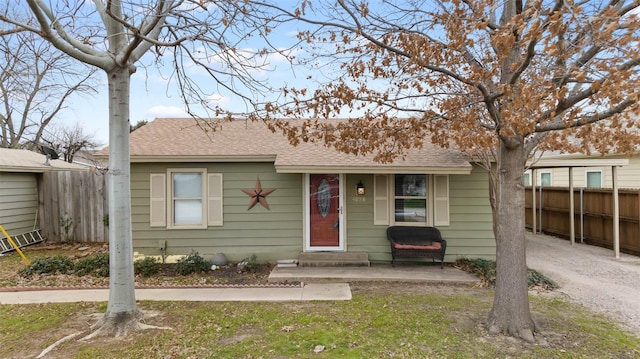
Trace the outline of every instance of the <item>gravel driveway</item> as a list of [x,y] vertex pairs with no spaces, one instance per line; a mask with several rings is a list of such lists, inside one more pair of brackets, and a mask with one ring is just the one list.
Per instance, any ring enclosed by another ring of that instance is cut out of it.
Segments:
[[622,254],[620,259],[615,259],[613,250],[577,243],[571,247],[570,241],[544,235],[533,235],[528,232],[526,245],[527,251],[527,264],[529,268],[538,270],[558,283],[562,287],[557,291],[567,296],[570,300],[581,304],[597,313],[601,313],[619,322],[624,326],[640,336],[640,257]]

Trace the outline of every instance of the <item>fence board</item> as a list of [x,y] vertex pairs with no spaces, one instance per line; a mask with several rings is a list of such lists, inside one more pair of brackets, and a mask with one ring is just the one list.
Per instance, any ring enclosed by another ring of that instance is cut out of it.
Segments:
[[[53,242],[69,241],[74,242],[108,242],[108,229],[104,224],[104,217],[108,212],[107,189],[107,175],[99,171],[80,172],[72,171],[51,171],[43,174],[43,178],[39,185],[39,224],[43,235]],[[62,222],[67,221],[70,225],[68,233],[65,233]]]
[[[574,188],[574,205],[575,237],[578,242],[583,239],[585,243],[613,249],[613,194],[611,189]],[[544,187],[541,195],[538,187],[536,191],[536,199],[537,229],[543,232],[565,238],[569,238],[570,234],[569,199],[569,187]],[[620,248],[622,252],[631,254],[640,255],[640,191],[634,190],[620,189],[619,194],[620,226]],[[526,226],[532,229],[532,187],[527,187],[525,191],[525,212]],[[580,195],[582,190],[582,200]]]

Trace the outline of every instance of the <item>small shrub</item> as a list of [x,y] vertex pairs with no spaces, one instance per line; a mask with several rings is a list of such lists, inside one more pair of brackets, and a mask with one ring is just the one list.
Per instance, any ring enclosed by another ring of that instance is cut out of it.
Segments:
[[[476,258],[472,259],[466,258],[461,258],[456,261],[456,267],[478,276],[484,284],[494,286],[496,279],[496,265],[495,261]],[[528,269],[528,288],[536,287],[549,290],[558,288],[557,283],[535,270]]]
[[72,272],[75,267],[73,261],[67,257],[58,255],[58,256],[39,258],[35,260],[32,264],[18,271],[20,275],[26,277],[36,274],[55,274],[59,273],[64,274]]
[[456,261],[456,266],[465,271],[473,274],[479,277],[485,285],[495,285],[496,275],[496,266],[495,261],[488,260],[477,258],[469,259],[471,258],[461,258]]
[[99,277],[109,277],[109,257],[108,253],[99,253],[78,260],[75,265],[75,274],[79,276],[91,275]]
[[239,265],[240,266],[249,271],[253,273],[257,272],[260,268],[261,264],[257,262],[257,256],[254,254],[249,257],[242,260]]
[[160,270],[160,262],[154,257],[145,257],[145,258],[138,260],[134,262],[134,272],[145,277],[148,277],[158,273]]
[[175,270],[177,274],[184,275],[188,275],[193,273],[206,272],[211,269],[211,262],[206,260],[196,252],[192,251],[193,252],[189,255],[179,259],[175,265]]
[[556,289],[560,286],[554,281],[537,271],[532,269],[528,269],[528,285],[531,289],[531,287],[536,287],[548,290]]

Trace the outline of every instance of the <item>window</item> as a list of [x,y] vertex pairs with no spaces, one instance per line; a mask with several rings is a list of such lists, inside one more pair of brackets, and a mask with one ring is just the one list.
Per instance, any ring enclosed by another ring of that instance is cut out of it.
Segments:
[[547,186],[551,186],[552,181],[551,172],[541,172],[540,175],[540,180],[541,186],[545,187]]
[[526,186],[530,186],[531,184],[531,174],[529,172],[525,172],[523,178],[524,176],[524,185]]
[[450,222],[449,207],[449,175],[403,174],[390,175],[378,174],[374,177],[374,225],[381,225],[397,224],[418,225],[448,226]]
[[223,212],[222,193],[222,174],[207,174],[206,169],[168,169],[166,173],[155,173],[150,175],[150,227],[164,227],[178,229],[205,228],[209,226],[222,225]]
[[204,174],[202,170],[198,172],[171,172],[171,203],[170,210],[172,214],[171,226],[199,226],[203,225],[205,216],[203,201],[204,203],[203,195],[204,191],[203,180]]
[[427,175],[414,175],[396,174],[394,183],[395,189],[394,194],[395,208],[395,222],[416,222],[427,223]]
[[599,188],[603,187],[602,186],[602,171],[586,171],[585,175],[586,177],[586,187]]

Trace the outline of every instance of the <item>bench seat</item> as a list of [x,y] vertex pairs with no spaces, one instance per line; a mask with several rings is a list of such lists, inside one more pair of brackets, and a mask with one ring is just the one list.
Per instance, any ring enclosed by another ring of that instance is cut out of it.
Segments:
[[446,250],[446,240],[442,239],[440,231],[436,227],[418,226],[391,226],[387,228],[387,238],[390,242],[392,258],[392,265],[395,266],[395,262],[397,258],[431,258],[435,263],[435,260],[440,260],[442,269]]

